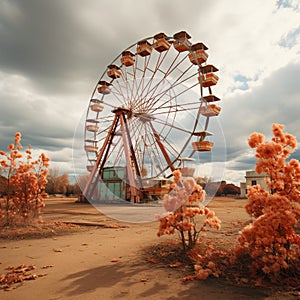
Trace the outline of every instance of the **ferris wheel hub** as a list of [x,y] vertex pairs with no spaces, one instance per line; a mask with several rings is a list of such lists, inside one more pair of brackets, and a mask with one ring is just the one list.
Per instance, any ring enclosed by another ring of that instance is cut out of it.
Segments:
[[122,114],[123,113],[128,114],[130,111],[130,109],[123,107],[118,107],[114,109],[113,108],[112,112],[118,115],[118,114]]

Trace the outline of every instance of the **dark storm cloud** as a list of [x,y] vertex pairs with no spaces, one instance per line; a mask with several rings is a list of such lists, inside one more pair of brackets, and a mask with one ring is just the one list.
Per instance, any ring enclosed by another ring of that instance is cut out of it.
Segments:
[[54,97],[42,95],[37,95],[31,90],[27,80],[23,80],[18,77],[6,79],[2,78],[1,102],[0,119],[0,145],[1,149],[5,149],[8,144],[12,142],[15,132],[20,131],[23,135],[23,145],[31,144],[35,147],[47,149],[59,149],[62,147],[71,147],[74,129],[77,122],[74,118],[74,108],[70,104],[77,104],[76,101],[72,103],[70,99],[65,99],[70,103],[68,109],[68,102],[65,107],[61,101],[63,99],[57,99]]
[[7,72],[20,74],[31,79],[36,86],[56,93],[58,89],[70,90],[73,86],[70,82],[74,83],[87,80],[96,82],[96,76],[101,74],[106,66],[125,48],[138,40],[153,34],[162,29],[173,29],[184,24],[188,26],[197,20],[204,11],[200,9],[202,1],[191,1],[189,6],[182,5],[181,1],[173,1],[171,8],[168,3],[161,1],[152,1],[147,3],[146,10],[144,2],[128,1],[121,1],[117,4],[112,2],[102,1],[89,1],[53,0],[49,1],[41,0],[12,0],[8,1],[0,0],[0,37],[1,41],[0,54],[0,67]]
[[19,74],[31,80],[34,85],[42,90],[48,91],[54,94],[62,90],[69,91],[76,90],[76,83],[92,76],[88,72],[89,67],[96,55],[89,55],[97,49],[95,41],[86,31],[86,27],[81,23],[74,10],[70,1],[46,1],[32,0],[30,1],[2,1],[0,13],[0,37],[1,41],[0,52],[0,66],[2,70],[12,74]]
[[[1,44],[0,61],[2,68],[15,72],[21,72],[36,77],[50,77],[57,73],[57,67],[61,70],[72,55],[68,46],[72,38],[71,31],[69,36],[64,29],[73,27],[70,19],[62,8],[61,2],[39,1],[6,1],[2,6],[0,21],[1,23],[1,40],[5,42]],[[59,64],[64,61],[63,65]]]

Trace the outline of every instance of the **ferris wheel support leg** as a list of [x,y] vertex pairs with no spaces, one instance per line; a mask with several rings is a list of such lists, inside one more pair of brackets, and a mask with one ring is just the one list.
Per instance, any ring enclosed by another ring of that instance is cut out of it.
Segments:
[[122,113],[120,120],[121,129],[123,142],[124,146],[126,162],[127,172],[129,181],[130,189],[130,202],[135,203],[140,201],[138,193],[138,190],[136,186],[136,182],[134,178],[134,175],[132,167],[132,161],[130,155],[128,141],[127,136],[127,132],[125,126],[125,119],[123,114]]
[[83,191],[83,197],[88,200],[91,200],[92,197],[98,182],[100,175],[100,171],[99,167],[101,160],[103,165],[105,161],[103,163],[102,159],[104,154],[104,152],[108,145],[110,145],[112,140],[112,135],[115,130],[119,117],[116,115],[111,126],[103,145],[100,151],[97,155],[97,159],[92,170],[90,174],[87,182]]
[[138,186],[140,190],[141,188],[142,190],[143,186],[141,178],[141,173],[139,168],[133,145],[131,138],[130,132],[128,126],[127,121],[124,115],[122,115],[125,127],[128,140],[130,151],[131,158],[133,165],[134,168],[137,176]]

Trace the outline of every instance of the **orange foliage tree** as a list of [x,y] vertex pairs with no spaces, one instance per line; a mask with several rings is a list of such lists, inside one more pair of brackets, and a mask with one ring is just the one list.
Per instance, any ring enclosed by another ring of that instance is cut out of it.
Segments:
[[[205,226],[215,227],[216,229],[220,229],[220,220],[216,217],[215,212],[200,204],[204,201],[205,193],[200,185],[196,184],[194,178],[188,178],[182,181],[181,180],[181,174],[179,170],[175,170],[173,173],[174,177],[174,182],[171,187],[172,191],[164,196],[164,201],[163,203],[167,213],[160,218],[160,223],[159,230],[157,234],[161,236],[165,234],[173,234],[177,231],[179,233],[184,253],[185,252],[192,249],[195,246],[201,232],[206,230]],[[197,216],[199,218],[203,217],[202,222],[200,227],[197,227],[198,222]]]
[[22,224],[26,224],[30,221],[39,217],[41,208],[44,207],[44,199],[48,195],[44,192],[47,179],[48,168],[50,159],[43,153],[35,160],[32,157],[32,151],[30,145],[25,151],[25,153],[21,153],[22,148],[21,141],[21,133],[17,132],[13,143],[8,146],[8,152],[0,151],[0,158],[1,156],[0,165],[5,171],[7,178],[7,183],[6,194],[0,203],[0,224],[4,226]]
[[287,158],[293,153],[297,145],[296,138],[290,134],[284,132],[284,126],[279,124],[273,124],[272,129],[274,136],[271,141],[264,141],[264,136],[259,133],[253,133],[249,138],[248,142],[251,148],[255,148],[257,161],[256,168],[257,173],[264,173],[268,174],[267,185],[269,190],[265,190],[262,186],[256,185],[248,188],[248,202],[246,206],[247,213],[256,218],[253,223],[245,227],[241,232],[238,238],[239,245],[236,250],[236,255],[237,259],[241,259],[246,256],[250,257],[249,271],[252,277],[256,278],[258,282],[266,278],[276,283],[282,274],[292,274],[299,266],[300,248],[300,236],[296,233],[295,228],[300,220],[300,165],[298,160],[292,159],[287,162]]
[[47,180],[47,184],[45,188],[45,189],[48,194],[66,194],[68,190],[68,186],[70,185],[68,174],[64,173],[61,175],[59,175],[59,169],[57,168],[50,168],[48,171]]

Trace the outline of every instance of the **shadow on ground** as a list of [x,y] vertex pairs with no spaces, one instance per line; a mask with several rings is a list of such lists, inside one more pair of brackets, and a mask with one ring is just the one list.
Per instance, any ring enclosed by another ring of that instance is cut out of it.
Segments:
[[182,274],[172,269],[154,267],[149,269],[149,265],[147,266],[142,263],[118,262],[85,270],[68,275],[63,280],[70,283],[64,287],[61,293],[69,297],[76,297],[80,296],[84,298],[85,294],[95,293],[100,296],[109,298],[101,298],[103,299],[113,299],[117,298],[130,299],[158,299],[173,300],[177,299],[186,300],[200,299],[205,300],[214,300],[219,299],[234,300],[269,299],[267,291],[258,288],[256,289],[244,287],[232,286],[213,279],[204,282],[200,281],[182,282],[181,279]]

